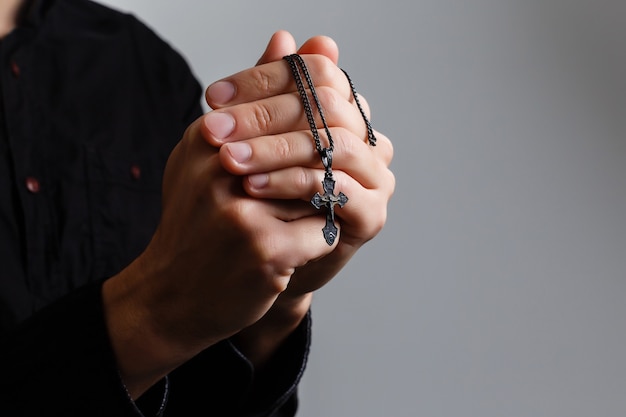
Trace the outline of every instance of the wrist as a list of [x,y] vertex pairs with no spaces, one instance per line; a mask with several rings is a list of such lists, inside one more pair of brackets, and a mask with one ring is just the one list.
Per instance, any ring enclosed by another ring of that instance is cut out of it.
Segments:
[[298,326],[309,310],[312,301],[313,293],[309,293],[297,295],[292,295],[284,292],[277,298],[272,307],[261,320],[267,321],[267,326],[284,327],[294,329]]
[[232,340],[235,345],[250,361],[257,371],[262,369],[269,361],[273,355],[284,342],[298,327],[309,311],[312,299],[312,293],[296,296],[289,296],[283,293],[278,298],[269,311],[258,321],[235,335]]
[[146,284],[153,281],[150,270],[142,267],[140,257],[138,259],[118,274],[105,282],[102,288],[104,313],[111,345],[116,358],[119,373],[132,399],[137,398],[152,386],[203,349],[204,346],[182,343],[166,331],[164,322],[157,314],[163,315],[164,308],[153,300],[154,287]]

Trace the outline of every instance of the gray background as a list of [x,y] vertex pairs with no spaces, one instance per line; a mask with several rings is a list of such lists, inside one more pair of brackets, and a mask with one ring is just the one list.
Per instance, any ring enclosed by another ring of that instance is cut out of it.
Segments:
[[626,49],[626,2],[622,0],[391,0],[374,2],[352,0],[282,1],[107,0],[111,4],[139,15],[187,57],[204,85],[254,64],[274,30],[289,29],[300,43],[316,33],[334,36],[341,48],[340,65],[348,70],[373,109],[373,125],[394,139],[396,154],[393,166],[398,182],[386,230],[362,250],[343,274],[317,294],[314,306],[314,343],[308,370],[301,386],[301,417],[342,416],[474,416],[478,417],[551,416],[626,416]]

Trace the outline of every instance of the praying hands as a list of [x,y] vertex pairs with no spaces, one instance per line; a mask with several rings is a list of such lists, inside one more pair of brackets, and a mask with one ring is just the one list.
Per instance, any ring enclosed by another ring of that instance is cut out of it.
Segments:
[[[309,309],[312,293],[333,278],[361,246],[376,235],[385,224],[387,203],[393,193],[395,180],[389,168],[393,153],[390,140],[377,131],[377,147],[368,145],[368,131],[343,71],[337,67],[338,51],[334,41],[324,37],[313,37],[297,50],[293,38],[285,32],[275,34],[257,65],[212,84],[205,93],[208,104],[214,109],[191,124],[168,160],[163,181],[163,211],[159,226],[146,250],[128,267],[103,285],[103,293],[107,325],[122,376],[131,394],[136,397],[174,369],[213,344],[230,336],[256,367],[262,367],[276,349],[300,323]],[[288,64],[281,57],[298,52],[305,59],[334,141],[332,164],[336,190],[350,196],[349,203],[335,211],[339,237],[329,246],[321,232],[327,216],[311,204],[311,197],[321,192],[326,170],[320,159]],[[359,97],[369,117],[367,102]]]

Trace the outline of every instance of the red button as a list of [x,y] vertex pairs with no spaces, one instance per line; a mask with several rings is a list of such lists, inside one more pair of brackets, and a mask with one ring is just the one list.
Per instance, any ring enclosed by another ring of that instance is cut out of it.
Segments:
[[14,61],[12,60],[10,64],[12,73],[15,78],[19,78],[21,71],[20,73],[20,68],[18,64]]
[[40,189],[40,183],[36,178],[32,177],[27,177],[25,181],[26,188],[32,193],[34,194],[39,193]]
[[131,177],[136,180],[139,180],[141,177],[141,168],[137,165],[132,165],[130,171]]

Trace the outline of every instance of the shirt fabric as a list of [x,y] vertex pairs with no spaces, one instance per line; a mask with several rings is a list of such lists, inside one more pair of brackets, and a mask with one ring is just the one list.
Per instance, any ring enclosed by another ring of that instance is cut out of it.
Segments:
[[[123,14],[87,0],[34,0],[24,9],[19,27],[0,42],[0,299],[0,406],[5,416],[140,416],[121,383],[103,319],[101,288],[103,280],[118,273],[146,247],[159,221],[162,173],[168,156],[187,126],[201,114],[201,88],[181,56],[132,15]],[[293,416],[297,405],[296,388],[306,362],[310,336],[309,315],[278,352],[267,373],[256,375],[251,364],[228,339],[211,347],[169,375],[170,387],[165,416],[209,415],[224,416]],[[137,402],[145,409],[161,402],[164,388],[158,385]]]

